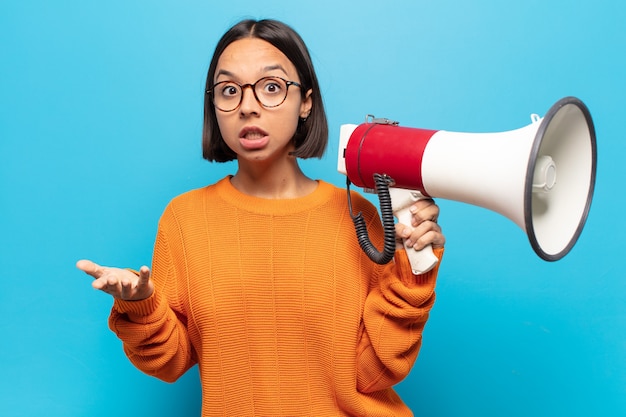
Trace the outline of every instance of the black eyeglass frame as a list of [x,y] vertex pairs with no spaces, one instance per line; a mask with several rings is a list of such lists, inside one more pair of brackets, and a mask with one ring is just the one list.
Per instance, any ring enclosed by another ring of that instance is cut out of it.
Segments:
[[[209,89],[205,90],[205,93],[210,95],[213,104],[215,108],[223,112],[232,112],[238,109],[243,101],[244,89],[250,87],[257,102],[264,108],[276,108],[284,103],[288,95],[289,87],[292,85],[302,88],[302,85],[298,82],[287,80],[281,77],[273,76],[267,76],[259,79],[255,83],[240,84],[234,81],[222,81],[215,84]],[[256,85],[260,82],[269,79],[278,79],[284,82],[286,86],[285,89],[285,94],[281,102],[275,105],[265,105],[259,98],[256,91]],[[231,83],[239,86],[241,93],[238,104],[232,110],[225,110],[217,106],[214,94],[216,87],[226,83]]]

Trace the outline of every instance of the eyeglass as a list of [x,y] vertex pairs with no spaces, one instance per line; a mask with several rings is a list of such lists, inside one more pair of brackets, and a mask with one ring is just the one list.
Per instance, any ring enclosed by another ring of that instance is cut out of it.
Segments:
[[236,110],[240,105],[243,99],[243,90],[249,86],[252,90],[255,98],[264,108],[272,108],[280,106],[286,99],[288,92],[288,88],[293,85],[301,88],[301,84],[278,77],[264,77],[251,84],[246,84],[242,85],[233,81],[224,81],[217,83],[210,89],[206,90],[206,93],[211,95],[215,107],[224,112],[230,112]]

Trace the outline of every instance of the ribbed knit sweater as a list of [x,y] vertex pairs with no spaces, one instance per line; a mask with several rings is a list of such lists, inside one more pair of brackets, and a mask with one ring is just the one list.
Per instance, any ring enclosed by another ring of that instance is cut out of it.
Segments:
[[[391,387],[408,375],[420,349],[423,329],[433,304],[437,268],[419,277],[412,274],[404,249],[396,252],[395,261],[383,266],[371,262],[358,245],[344,190],[319,180],[316,191],[302,198],[278,200],[257,198],[238,192],[226,178],[213,185],[182,194],[171,201],[160,218],[151,271],[156,290],[150,298],[140,301],[114,301],[109,327],[118,335],[130,360],[144,372],[172,383],[191,367],[198,363],[202,390],[202,416],[408,416],[413,415]],[[383,233],[376,207],[353,191],[353,211],[364,213],[373,243],[382,248]],[[443,249],[434,251],[441,258]]]

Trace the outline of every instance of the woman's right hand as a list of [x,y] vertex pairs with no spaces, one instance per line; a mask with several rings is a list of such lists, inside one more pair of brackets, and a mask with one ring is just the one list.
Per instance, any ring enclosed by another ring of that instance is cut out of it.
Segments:
[[96,279],[92,283],[93,288],[108,293],[117,299],[129,301],[137,301],[145,299],[151,296],[154,291],[154,286],[150,277],[150,269],[145,266],[141,267],[138,275],[126,269],[101,266],[89,260],[81,260],[76,263],[76,267]]

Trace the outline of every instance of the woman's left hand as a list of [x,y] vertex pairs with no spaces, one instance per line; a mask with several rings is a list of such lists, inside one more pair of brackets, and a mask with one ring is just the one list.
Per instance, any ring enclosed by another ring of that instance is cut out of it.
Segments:
[[442,232],[441,228],[437,222],[439,215],[439,208],[432,199],[420,199],[411,206],[409,210],[412,214],[412,225],[406,225],[398,223],[395,225],[396,237],[401,241],[406,238],[405,243],[406,247],[412,247],[418,251],[430,244],[434,248],[443,247],[445,243],[445,237]]

